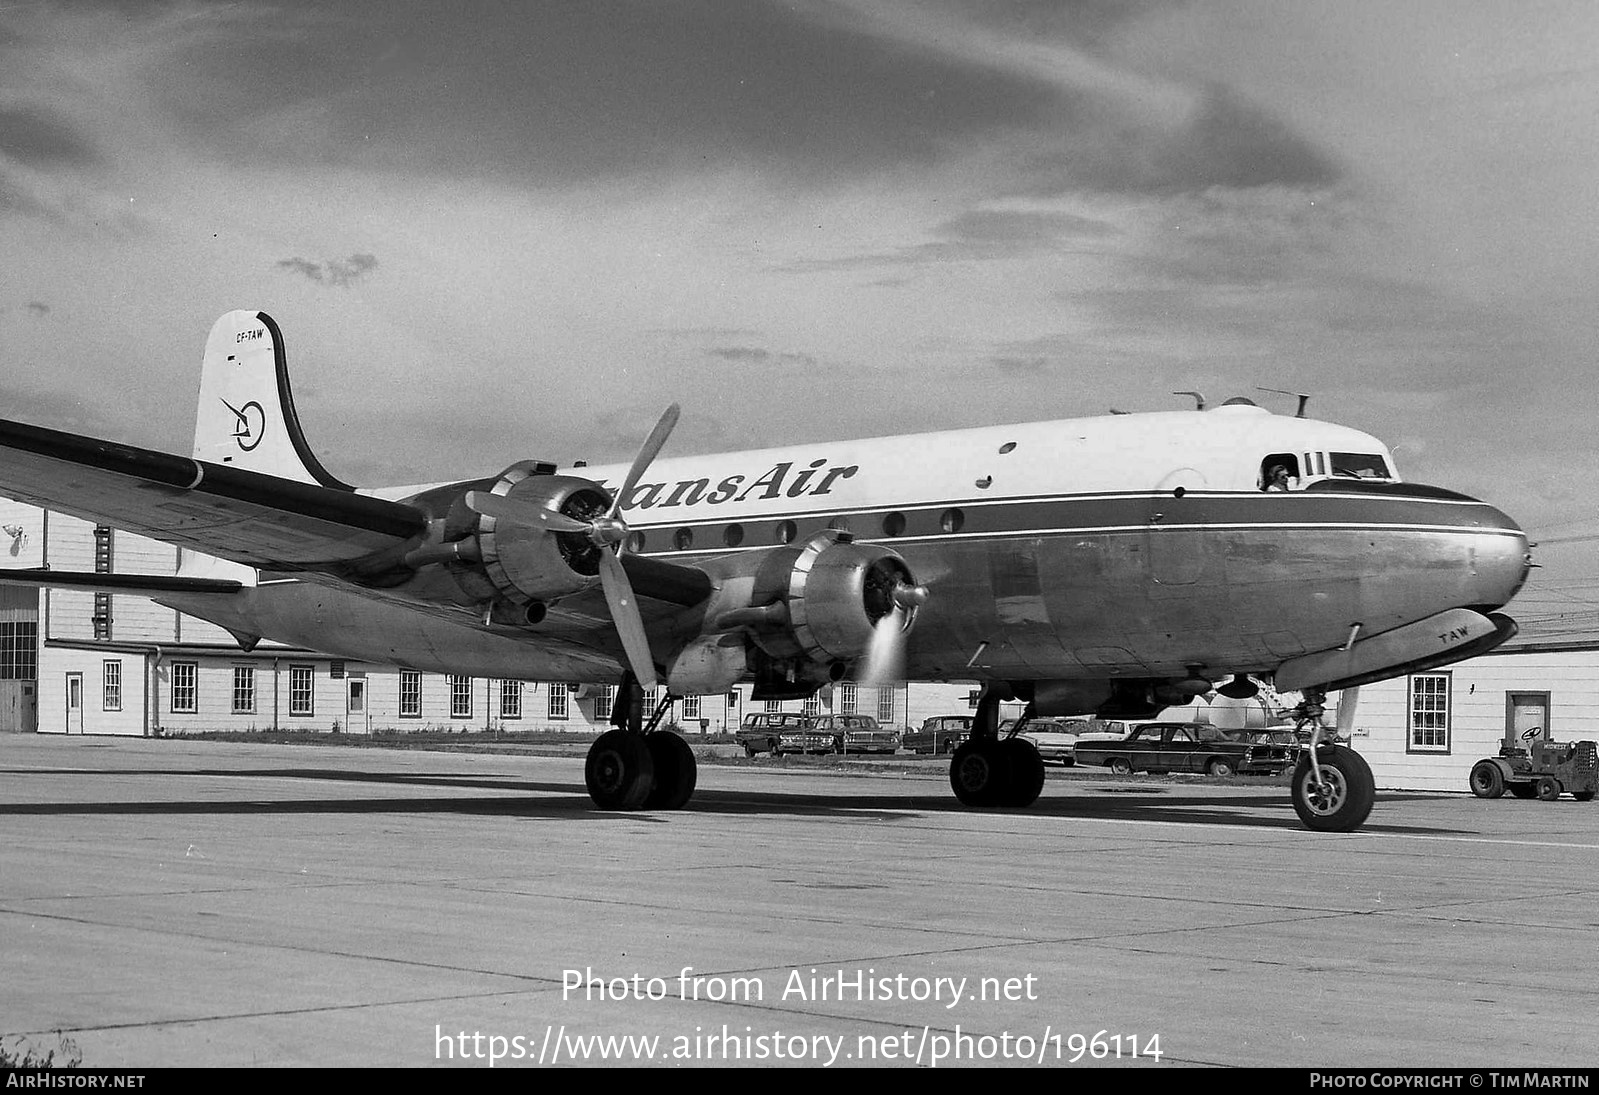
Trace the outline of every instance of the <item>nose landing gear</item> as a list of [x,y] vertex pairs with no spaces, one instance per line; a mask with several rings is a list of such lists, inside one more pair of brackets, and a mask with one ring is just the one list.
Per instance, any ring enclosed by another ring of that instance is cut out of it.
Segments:
[[1360,754],[1346,746],[1321,740],[1327,728],[1323,720],[1325,693],[1318,689],[1306,689],[1296,720],[1299,729],[1310,723],[1314,728],[1309,746],[1303,752],[1292,776],[1290,795],[1295,812],[1309,829],[1325,832],[1354,832],[1368,817],[1375,800],[1375,781],[1369,766]]

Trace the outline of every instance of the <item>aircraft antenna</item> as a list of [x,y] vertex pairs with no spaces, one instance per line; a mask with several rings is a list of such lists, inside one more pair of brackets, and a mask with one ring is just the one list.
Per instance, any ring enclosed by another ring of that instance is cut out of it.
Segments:
[[1175,391],[1173,395],[1185,395],[1192,396],[1196,401],[1196,410],[1202,411],[1206,409],[1207,402],[1203,394],[1197,391]]
[[1310,395],[1306,393],[1301,393],[1287,390],[1271,388],[1257,385],[1257,390],[1296,397],[1298,401],[1295,418],[1306,418],[1306,408]]

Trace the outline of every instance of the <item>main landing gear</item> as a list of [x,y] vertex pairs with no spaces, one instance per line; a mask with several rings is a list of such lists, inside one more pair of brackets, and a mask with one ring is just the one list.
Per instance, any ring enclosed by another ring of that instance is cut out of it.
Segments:
[[610,719],[615,728],[602,735],[592,745],[585,764],[585,780],[590,797],[599,808],[608,810],[679,809],[690,800],[697,784],[697,765],[691,749],[679,735],[657,727],[674,700],[670,694],[658,705],[646,724],[642,713],[643,693],[632,673],[626,673],[618,690]]
[[970,807],[1025,807],[1037,800],[1045,781],[1045,768],[1036,748],[1028,741],[1014,735],[1031,717],[1033,708],[1030,703],[1010,736],[1000,740],[997,733],[997,718],[1001,696],[992,686],[985,686],[980,697],[970,736],[953,753],[950,769],[950,785],[959,801]]
[[1326,728],[1322,721],[1324,694],[1319,690],[1306,689],[1299,719],[1299,724],[1314,723],[1311,743],[1303,752],[1293,774],[1290,790],[1293,807],[1303,823],[1312,830],[1327,832],[1351,832],[1365,822],[1374,804],[1375,782],[1369,765],[1359,753],[1345,746],[1320,741]]

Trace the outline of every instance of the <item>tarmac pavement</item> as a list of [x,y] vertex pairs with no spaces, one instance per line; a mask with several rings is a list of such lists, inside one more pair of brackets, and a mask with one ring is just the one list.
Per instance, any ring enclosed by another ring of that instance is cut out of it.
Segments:
[[950,795],[944,762],[824,770],[807,764],[702,765],[690,807],[674,813],[599,813],[584,794],[582,759],[163,740],[0,735],[0,1048],[75,1049],[85,1066],[333,1065],[591,1065],[1087,1065],[1521,1068],[1599,1065],[1592,953],[1599,921],[1599,812],[1594,805],[1382,792],[1367,827],[1352,835],[1313,834],[1300,826],[1279,783],[1053,776],[1032,809],[967,812]]

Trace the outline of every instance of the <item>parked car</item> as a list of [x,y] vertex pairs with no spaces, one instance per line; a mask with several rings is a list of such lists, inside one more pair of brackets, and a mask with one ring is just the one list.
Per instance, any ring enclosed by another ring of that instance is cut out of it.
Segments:
[[1050,718],[1036,718],[1028,721],[1017,737],[1030,741],[1037,750],[1042,760],[1048,763],[1058,762],[1064,766],[1073,766],[1075,762],[1075,749],[1079,736],[1094,725],[1087,720],[1073,720]]
[[1149,723],[1138,727],[1121,741],[1076,742],[1077,764],[1109,767],[1119,775],[1138,771],[1165,772],[1202,772],[1213,775],[1250,774],[1276,774],[1290,766],[1290,749],[1285,745],[1237,741],[1215,727],[1183,723]]
[[773,754],[779,756],[790,754],[831,753],[840,752],[840,744],[833,731],[816,729],[814,717],[799,717],[798,723],[787,725],[780,732]]
[[829,735],[838,753],[893,753],[899,749],[899,736],[894,730],[880,726],[874,717],[860,715],[822,715],[811,719],[811,729],[817,733]]
[[919,729],[908,731],[902,736],[901,746],[918,754],[950,754],[968,737],[974,720],[971,715],[946,715],[925,719]]
[[780,736],[786,731],[796,729],[806,729],[808,719],[800,714],[763,712],[746,714],[735,736],[739,744],[743,746],[747,756],[753,757],[761,752],[770,752],[777,756]]

